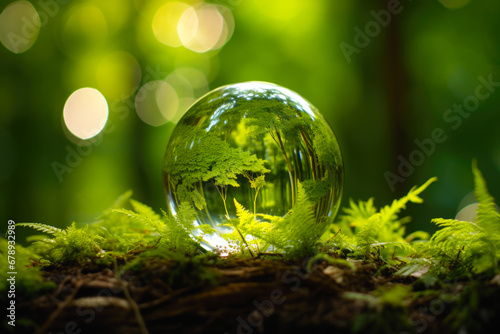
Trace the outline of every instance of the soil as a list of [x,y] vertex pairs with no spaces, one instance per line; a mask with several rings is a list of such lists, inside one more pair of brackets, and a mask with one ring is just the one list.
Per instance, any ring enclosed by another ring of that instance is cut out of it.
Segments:
[[[217,261],[213,266],[202,268],[190,262],[181,265],[171,260],[153,259],[140,271],[127,271],[117,276],[112,266],[98,267],[94,265],[49,267],[44,269],[44,278],[57,284],[56,290],[32,300],[19,300],[18,305],[18,325],[15,332],[64,333],[278,333],[419,333],[474,333],[488,328],[495,322],[500,310],[500,288],[497,281],[490,281],[475,294],[478,306],[462,305],[459,296],[471,288],[471,283],[456,281],[410,298],[403,305],[373,302],[374,291],[383,287],[388,288],[397,285],[412,285],[413,292],[421,289],[415,282],[417,278],[394,275],[394,269],[382,268],[376,263],[353,262],[357,269],[331,265],[322,260],[314,262],[310,271],[306,270],[308,259],[300,262],[288,262],[278,258],[246,260],[230,259]],[[368,298],[347,298],[345,292],[364,293]],[[461,313],[474,318],[473,323],[467,323],[469,317],[457,318]],[[453,321],[463,321],[458,326]]]

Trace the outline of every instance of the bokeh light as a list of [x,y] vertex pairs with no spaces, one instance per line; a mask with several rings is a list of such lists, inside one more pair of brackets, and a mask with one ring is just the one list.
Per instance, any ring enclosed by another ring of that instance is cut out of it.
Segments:
[[169,120],[174,123],[177,123],[187,110],[196,100],[198,98],[208,92],[208,81],[204,73],[194,68],[188,67],[185,67],[174,70],[166,79],[166,81],[176,89],[179,99],[178,112]]
[[177,32],[177,26],[182,15],[185,11],[191,7],[185,3],[181,2],[169,2],[158,9],[154,16],[152,24],[152,28],[155,36],[158,41],[168,46],[175,47],[182,46],[182,43]]
[[194,68],[188,67],[180,68],[177,69],[167,77],[167,81],[182,81],[187,82],[190,88],[196,92],[195,95],[200,96],[208,91],[208,82],[205,74],[198,70]]
[[129,97],[137,88],[141,79],[141,72],[140,67],[136,59],[129,53],[121,51],[117,51],[110,54],[102,59],[97,69],[96,77],[99,90],[109,99],[123,99]]
[[219,5],[215,5],[215,6],[223,18],[223,28],[222,32],[218,41],[212,49],[215,50],[220,48],[226,44],[229,40],[233,34],[235,25],[234,18],[230,10],[226,7]]
[[168,83],[164,81],[158,87],[156,91],[156,101],[159,108],[164,118],[170,121],[175,117],[178,112],[178,107],[179,105],[178,100],[178,96],[175,89]]
[[479,204],[477,203],[472,203],[474,204],[470,204],[459,211],[457,215],[455,217],[456,220],[474,222],[477,216],[477,211]]
[[177,123],[186,111],[197,99],[208,91],[208,82],[205,74],[196,68],[187,67],[183,67],[175,70],[166,77],[165,80],[159,80],[148,82],[140,88],[135,98],[135,105],[136,111],[140,119],[147,124],[153,126],[159,126],[164,124],[169,121],[173,123]]
[[36,10],[30,2],[26,1],[16,1],[7,6],[0,15],[0,42],[9,50],[17,54],[22,53],[30,49],[37,39],[41,25],[39,16]]
[[164,81],[160,80],[156,80],[147,83],[142,86],[137,93],[135,99],[135,105],[136,111],[140,119],[147,124],[153,126],[159,126],[164,124],[177,112],[178,104],[178,99],[177,94],[174,88]]
[[93,88],[81,88],[70,95],[65,104],[63,112],[64,123],[69,131],[75,136],[84,140],[92,138],[101,132],[106,124],[109,112],[107,102],[103,95],[97,90]]
[[[222,6],[211,5],[207,4],[198,8],[190,7],[184,11],[178,22],[177,30],[181,43],[187,48],[195,52],[202,53],[222,47],[231,36],[234,23],[228,24],[219,10]],[[225,17],[232,14],[228,11],[224,11]]]

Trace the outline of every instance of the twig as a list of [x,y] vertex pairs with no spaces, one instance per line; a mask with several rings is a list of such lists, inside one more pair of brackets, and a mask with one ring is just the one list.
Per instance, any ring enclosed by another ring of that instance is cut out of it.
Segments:
[[121,278],[118,269],[118,265],[115,257],[113,257],[113,263],[115,271],[115,274],[117,279],[120,283],[122,285],[124,294],[131,307],[134,312],[135,317],[140,329],[142,334],[149,334],[149,332],[146,326],[143,318],[141,314],[138,306],[134,299],[131,296],[126,284]]
[[341,230],[341,228],[339,228],[339,230],[325,243],[330,243],[339,233]]
[[252,258],[253,257],[254,257],[253,253],[250,248],[250,247],[240,231],[236,226],[235,228],[236,230],[240,236],[247,248],[247,249],[249,252]]
[[87,279],[83,279],[76,282],[74,290],[71,293],[63,302],[59,303],[57,309],[51,313],[49,317],[46,321],[40,328],[37,332],[41,334],[46,332],[51,325],[64,309],[67,306],[71,303],[81,287],[85,284],[91,280],[88,277]]
[[68,275],[61,281],[57,288],[55,292],[53,293],[54,297],[57,297],[62,290],[67,281],[71,280],[73,277]]
[[191,289],[191,287],[187,287],[175,291],[167,295],[165,295],[152,301],[144,303],[138,305],[139,309],[144,309],[149,308],[160,305],[164,302],[169,300],[182,294]]

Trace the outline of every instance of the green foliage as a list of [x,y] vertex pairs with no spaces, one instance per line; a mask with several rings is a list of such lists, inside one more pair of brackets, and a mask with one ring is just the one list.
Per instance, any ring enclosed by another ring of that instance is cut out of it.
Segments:
[[431,221],[441,228],[432,237],[429,243],[420,245],[418,253],[413,256],[417,258],[430,258],[435,259],[432,266],[435,272],[447,272],[451,269],[456,269],[463,274],[470,272],[479,273],[488,270],[498,271],[498,262],[500,255],[500,216],[493,199],[489,193],[481,173],[474,162],[473,169],[475,188],[475,195],[479,203],[476,217],[473,222],[439,218]]
[[250,212],[234,199],[237,215],[237,219],[231,219],[223,225],[232,228],[231,232],[225,233],[221,235],[229,242],[231,248],[237,248],[243,254],[247,253],[252,256],[267,249],[268,245],[262,238],[256,236],[263,236],[268,231],[270,227],[269,223],[258,220],[255,215]]
[[[224,226],[227,232],[217,231],[230,245],[229,253],[237,253],[244,257],[256,257],[273,253],[294,260],[310,256],[307,269],[319,260],[357,272],[359,264],[368,261],[376,261],[378,270],[375,276],[389,271],[396,275],[420,277],[414,285],[379,288],[371,293],[345,293],[344,297],[364,302],[369,312],[362,313],[354,323],[353,331],[370,330],[375,333],[383,333],[395,328],[408,328],[407,307],[415,294],[411,288],[423,286],[425,291],[442,283],[443,278],[498,274],[500,238],[500,216],[480,172],[474,164],[473,168],[476,196],[479,201],[478,215],[472,223],[447,219],[433,219],[440,228],[431,238],[424,232],[415,232],[406,236],[404,226],[410,219],[398,217],[408,203],[422,203],[420,195],[436,178],[431,179],[421,186],[412,188],[407,195],[378,210],[372,200],[353,202],[322,237],[318,239],[322,229],[314,213],[314,205],[310,200],[305,186],[297,182],[297,201],[285,216],[274,216],[251,212],[234,199],[237,217],[228,219]],[[102,263],[109,257],[121,258],[127,263],[121,271],[132,271],[144,280],[149,279],[141,272],[152,272],[173,287],[197,286],[215,283],[217,278],[210,266],[223,263],[218,255],[211,252],[200,255],[200,243],[204,234],[212,234],[216,231],[208,224],[196,226],[196,208],[189,203],[181,203],[175,216],[157,213],[147,205],[131,199],[128,191],[93,224],[78,228],[75,223],[63,230],[42,224],[28,223],[17,225],[36,229],[52,236],[35,236],[36,241],[27,249],[21,263],[25,265],[31,261],[41,264],[82,264],[91,261]],[[38,268],[28,268],[24,265],[21,284],[47,288]],[[464,308],[481,313],[473,291],[459,301]],[[265,183],[264,179],[257,176],[253,179],[256,191]],[[461,323],[470,319],[465,312],[454,311]],[[350,258],[361,260],[353,262]]]
[[125,215],[133,221],[137,221],[154,230],[157,237],[156,243],[159,242],[166,245],[172,251],[176,251],[182,254],[187,254],[191,255],[197,252],[198,245],[197,240],[200,238],[194,238],[192,234],[194,230],[195,211],[190,205],[182,203],[179,209],[178,214],[175,218],[169,216],[163,212],[162,218],[149,207],[139,202],[132,200],[131,203],[135,211],[124,209],[113,209],[112,213],[120,213]]
[[52,282],[44,281],[39,267],[33,267],[32,261],[38,257],[31,249],[24,247],[18,243],[16,244],[14,257],[16,261],[15,266],[15,270],[6,270],[9,268],[8,255],[8,242],[5,238],[0,238],[0,268],[3,268],[0,272],[0,291],[2,298],[7,298],[7,292],[10,282],[6,280],[10,277],[7,273],[10,271],[17,272],[15,284],[17,296],[24,294],[28,297],[33,297],[43,292],[49,291],[55,288],[55,284]]
[[298,182],[297,195],[297,201],[288,214],[282,220],[277,220],[274,228],[275,232],[270,241],[279,248],[285,251],[287,255],[291,257],[312,256],[315,251],[316,242],[322,231],[322,226],[317,221],[314,214],[313,204],[308,200],[304,187]]
[[[408,217],[401,218],[397,217],[401,210],[405,209],[408,202],[419,203],[423,201],[419,196],[436,178],[431,178],[424,184],[418,188],[414,187],[403,198],[393,201],[391,205],[387,205],[378,211],[373,204],[373,198],[366,201],[361,201],[357,204],[350,200],[350,207],[344,210],[345,214],[341,216],[338,222],[332,225],[330,232],[325,234],[323,238],[335,250],[340,253],[347,251],[353,257],[358,257],[363,258],[378,255],[382,249],[382,255],[389,256],[395,252],[399,255],[406,255],[415,251],[413,247],[405,237],[405,231],[404,224],[410,221]],[[423,232],[419,236],[426,236]]]
[[74,222],[64,230],[47,227],[47,225],[30,223],[15,225],[20,227],[23,226],[30,227],[47,232],[52,233],[54,238],[46,238],[36,242],[33,245],[33,251],[37,254],[39,259],[52,263],[71,262],[76,262],[81,263],[87,260],[92,259],[102,252],[99,243],[103,237],[90,233],[88,224],[82,228],[78,228]]
[[237,219],[231,219],[223,225],[232,228],[232,231],[221,235],[231,244],[234,245],[243,253],[247,252],[251,255],[265,252],[270,249],[283,254],[288,257],[293,258],[304,256],[310,256],[314,254],[317,240],[322,230],[321,225],[317,221],[314,215],[313,205],[308,199],[303,186],[298,182],[297,201],[290,211],[284,217],[261,214],[253,214],[234,199],[237,213]]
[[[169,181],[177,193],[179,204],[183,202],[193,203],[197,209],[201,210],[206,206],[201,182],[211,181],[215,185],[224,201],[226,200],[227,186],[240,187],[236,180],[239,175],[249,175],[256,174],[260,176],[270,171],[264,167],[265,160],[259,159],[255,155],[241,149],[232,147],[226,142],[211,133],[202,132],[196,128],[185,126],[175,130],[182,133],[182,142],[173,142],[169,149],[176,158],[168,160],[164,168],[169,171],[170,177]],[[191,140],[193,144],[190,149],[186,150],[182,143]],[[263,179],[258,182],[263,183]]]
[[[110,208],[105,211],[99,220],[90,225],[79,227],[74,223],[63,230],[48,225],[35,223],[24,223],[15,225],[19,227],[29,227],[52,235],[51,238],[43,235],[31,237],[36,240],[30,247],[34,259],[40,260],[42,264],[73,263],[83,263],[89,260],[99,260],[111,255],[118,256],[124,256],[130,253],[140,253],[157,246],[163,246],[171,251],[181,254],[192,255],[198,252],[199,246],[198,242],[204,232],[214,232],[210,227],[201,226],[199,236],[194,237],[195,227],[194,228],[195,214],[194,209],[189,205],[181,205],[176,217],[172,217],[165,214],[161,216],[155,212],[148,206],[135,200],[130,199],[131,192],[127,192]],[[117,208],[117,206],[124,206],[130,208]]]
[[59,235],[63,233],[63,230],[60,229],[49,225],[38,223],[20,223],[15,225],[18,227],[29,227],[42,232],[54,235]]
[[[137,249],[144,245],[154,244],[158,241],[159,236],[154,230],[154,228],[146,224],[144,220],[150,219],[154,220],[159,217],[148,207],[130,199],[132,192],[128,191],[120,197],[119,200],[102,214],[98,221],[94,222],[90,227],[92,232],[102,237],[100,244],[101,248],[108,253],[120,254],[124,254]],[[133,209],[142,214],[142,219],[133,219],[129,216],[117,211],[118,209],[131,211]]]

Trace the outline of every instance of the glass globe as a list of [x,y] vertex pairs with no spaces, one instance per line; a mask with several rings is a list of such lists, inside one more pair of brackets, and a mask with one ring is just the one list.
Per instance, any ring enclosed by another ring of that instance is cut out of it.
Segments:
[[163,168],[163,181],[168,207],[173,214],[177,213],[180,206],[185,205],[192,207],[196,213],[196,225],[208,224],[215,229],[215,233],[203,236],[202,246],[208,250],[227,247],[227,242],[221,235],[230,231],[227,221],[237,217],[237,207],[238,203],[254,215],[255,219],[264,221],[271,216],[285,216],[294,208],[299,192],[308,198],[320,231],[324,230],[337,213],[343,189],[343,163],[339,145],[329,125],[315,107],[295,92],[274,84],[261,82],[246,82],[221,87],[209,92],[192,105],[176,126],[167,145]]

